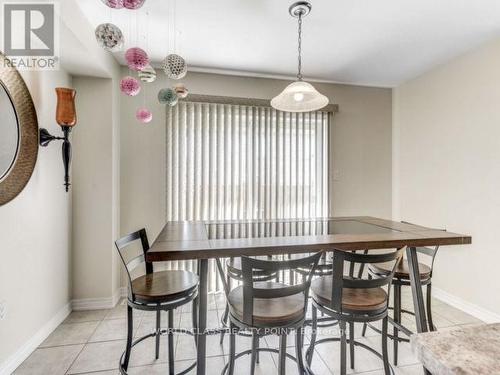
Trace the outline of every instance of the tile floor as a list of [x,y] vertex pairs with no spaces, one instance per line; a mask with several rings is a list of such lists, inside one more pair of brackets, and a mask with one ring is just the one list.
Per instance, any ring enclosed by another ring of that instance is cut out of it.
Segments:
[[[13,374],[20,375],[34,374],[47,375],[83,374],[104,375],[120,374],[117,368],[118,360],[125,347],[126,331],[126,306],[120,303],[115,309],[92,311],[76,311],[71,314]],[[160,360],[154,360],[154,341],[150,339],[139,344],[133,349],[129,371],[131,375],[147,374],[151,375],[167,373],[167,350],[166,339],[162,341]],[[440,329],[480,323],[477,319],[437,300],[434,300],[434,318],[436,326]],[[317,375],[335,375],[339,373],[339,348],[337,343],[330,343],[317,346],[314,356],[313,369]],[[207,340],[207,374],[212,375],[219,374],[227,361],[228,347],[226,338],[223,346],[219,345],[219,336],[209,336]],[[177,335],[175,354],[177,372],[189,366],[197,355],[192,337]],[[356,370],[348,370],[348,374],[383,375],[381,360],[361,349],[356,349]],[[423,374],[422,369],[417,360],[413,355],[408,344],[402,343],[400,347],[400,364],[395,370],[396,375],[408,375]],[[213,327],[220,326],[220,318],[224,310],[224,295],[209,295],[208,326]],[[153,330],[155,319],[153,313],[137,312],[134,319],[136,338]],[[273,374],[277,372],[276,363],[277,359],[274,354],[262,353],[257,368],[256,375]],[[355,327],[356,338],[380,350],[380,335],[369,329],[366,338],[361,338],[361,325]],[[175,321],[178,327],[191,327],[190,306],[185,306],[176,313]],[[245,356],[237,361],[236,374],[249,374],[249,357]],[[237,351],[250,348],[250,339],[238,336]],[[276,337],[265,337],[261,344],[270,347],[277,347]],[[411,306],[411,297],[408,289],[403,294],[403,306]],[[296,374],[296,368],[293,362],[287,360],[287,374]],[[405,317],[405,325],[414,330],[415,324],[411,317]],[[293,353],[293,337],[288,341],[290,353]],[[389,342],[389,353],[392,359],[392,342]],[[335,328],[332,328],[330,333],[335,335]],[[319,334],[327,336],[327,331]]]

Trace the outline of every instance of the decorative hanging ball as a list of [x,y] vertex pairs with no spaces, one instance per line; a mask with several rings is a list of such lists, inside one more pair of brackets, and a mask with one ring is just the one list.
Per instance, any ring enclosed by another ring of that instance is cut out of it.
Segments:
[[181,83],[176,85],[173,88],[176,93],[178,97],[182,99],[187,97],[189,92],[187,88],[184,86],[185,85]]
[[124,0],[102,0],[103,3],[109,7],[115,9],[119,9],[123,8],[124,4]]
[[176,54],[169,54],[165,59],[162,64],[162,68],[169,79],[182,79],[186,75],[187,71],[187,65],[185,59],[180,56]]
[[135,96],[140,92],[141,88],[140,84],[138,80],[130,76],[126,76],[121,80],[120,85],[121,92],[129,96]]
[[104,23],[99,25],[98,25],[95,31],[95,35],[97,42],[99,46],[108,51],[113,52],[119,51],[123,47],[124,41],[123,34],[121,30],[115,25],[110,23]]
[[136,113],[136,117],[139,122],[144,123],[148,123],[152,121],[153,116],[151,112],[151,111],[146,108],[139,108]]
[[142,82],[151,83],[155,81],[156,79],[156,71],[149,65],[137,73],[139,78]]
[[136,47],[127,50],[125,54],[125,58],[127,62],[128,66],[131,70],[139,71],[145,68],[149,63],[149,58],[146,52],[140,48]]
[[146,0],[121,0],[123,1],[123,5],[125,8],[133,10],[138,9],[142,7],[145,1]]
[[158,95],[158,99],[161,104],[165,104],[173,107],[177,104],[178,98],[176,93],[173,89],[169,88],[164,88],[159,91]]

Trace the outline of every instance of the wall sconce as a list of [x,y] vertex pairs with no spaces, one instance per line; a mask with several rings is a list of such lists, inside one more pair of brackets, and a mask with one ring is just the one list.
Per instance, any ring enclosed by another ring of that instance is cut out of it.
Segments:
[[76,125],[77,119],[76,115],[75,100],[76,92],[74,89],[64,88],[56,88],[57,99],[56,118],[56,122],[61,126],[63,133],[63,137],[52,136],[45,128],[40,129],[40,145],[44,147],[48,146],[53,140],[63,140],[62,147],[62,155],[65,172],[65,189],[67,193],[70,185],[69,178],[69,171],[71,159],[71,144],[69,140],[69,134],[72,127]]

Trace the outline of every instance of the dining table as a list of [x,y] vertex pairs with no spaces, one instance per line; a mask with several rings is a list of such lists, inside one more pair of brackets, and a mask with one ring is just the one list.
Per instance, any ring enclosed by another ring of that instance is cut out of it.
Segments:
[[419,225],[367,216],[337,217],[298,219],[237,220],[167,222],[146,254],[146,262],[157,262],[191,260],[198,260],[199,285],[198,304],[197,375],[206,374],[206,338],[209,333],[207,326],[207,309],[209,260],[242,256],[283,255],[339,250],[346,251],[405,248],[410,274],[410,279],[417,331],[426,333],[429,329],[426,316],[417,255],[417,247],[436,246],[462,245],[471,244],[471,236],[454,233],[440,229],[434,229]]

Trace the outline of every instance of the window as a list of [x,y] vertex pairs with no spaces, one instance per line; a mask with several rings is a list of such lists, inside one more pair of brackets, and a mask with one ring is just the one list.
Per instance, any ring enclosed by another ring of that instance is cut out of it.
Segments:
[[[168,221],[193,220],[265,219],[288,218],[308,218],[328,216],[328,145],[331,114],[326,112],[298,114],[283,113],[268,107],[220,104],[181,102],[174,107],[167,109],[166,180],[166,217]],[[217,277],[215,261],[209,264],[209,291],[219,291],[222,287]],[[167,263],[167,269],[182,269],[195,270],[196,263],[192,261]]]
[[304,218],[328,216],[328,140],[330,116],[327,112],[296,114],[279,112],[267,107],[182,102],[167,111],[167,151],[166,212],[167,220],[202,220]]

